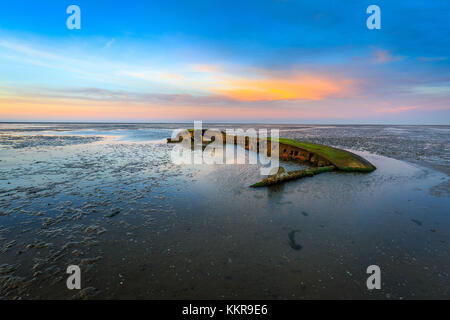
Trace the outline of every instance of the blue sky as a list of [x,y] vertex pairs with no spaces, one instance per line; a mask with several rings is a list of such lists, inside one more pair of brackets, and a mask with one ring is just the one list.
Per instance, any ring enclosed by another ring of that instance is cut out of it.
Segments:
[[[450,1],[291,1],[287,0],[259,1],[61,1],[36,1],[26,0],[4,3],[0,15],[0,120],[103,121],[190,121],[194,119],[210,121],[290,122],[305,123],[411,123],[450,124]],[[366,7],[376,3],[381,9],[381,30],[368,30],[366,26]],[[81,9],[81,30],[69,30],[66,26],[66,7],[76,3]]]

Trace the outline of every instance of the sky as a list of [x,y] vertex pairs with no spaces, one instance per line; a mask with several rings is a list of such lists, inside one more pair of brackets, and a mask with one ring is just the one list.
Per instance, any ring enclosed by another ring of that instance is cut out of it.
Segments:
[[[428,1],[283,0],[231,1],[213,0],[112,1],[56,0],[21,0],[2,3],[0,13],[0,121],[177,122],[201,120],[208,122],[308,123],[315,124],[450,124],[450,2],[445,0]],[[81,29],[68,30],[66,22],[70,15],[65,11],[69,5],[78,5],[81,11]],[[377,4],[381,11],[381,29],[368,29],[366,23],[368,17],[367,6]]]

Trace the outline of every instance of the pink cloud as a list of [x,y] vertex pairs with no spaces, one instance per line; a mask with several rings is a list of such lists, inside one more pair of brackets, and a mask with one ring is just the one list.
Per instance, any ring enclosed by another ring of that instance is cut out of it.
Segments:
[[400,106],[396,107],[384,107],[376,110],[376,112],[383,113],[397,113],[406,112],[419,109],[419,107],[415,106]]
[[387,63],[400,60],[403,58],[400,56],[395,56],[391,54],[388,50],[378,49],[374,52],[373,56],[373,60],[378,63]]

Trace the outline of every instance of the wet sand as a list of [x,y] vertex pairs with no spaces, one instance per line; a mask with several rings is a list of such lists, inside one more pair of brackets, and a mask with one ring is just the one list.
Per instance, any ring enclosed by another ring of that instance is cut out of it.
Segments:
[[[281,136],[343,147],[364,156],[379,169],[369,174],[330,172],[316,177],[258,190],[247,187],[260,179],[259,168],[254,165],[179,166],[171,163],[169,154],[172,146],[162,142],[178,125],[96,125],[92,124],[28,125],[9,124],[0,126],[0,297],[4,299],[69,298],[117,298],[121,299],[200,298],[258,299],[349,298],[450,298],[449,265],[450,199],[448,195],[449,127],[309,126],[281,126]],[[366,289],[366,267],[373,264],[380,265],[382,272],[382,290],[370,291]],[[71,291],[66,288],[66,267],[72,264],[80,265],[83,291]]]

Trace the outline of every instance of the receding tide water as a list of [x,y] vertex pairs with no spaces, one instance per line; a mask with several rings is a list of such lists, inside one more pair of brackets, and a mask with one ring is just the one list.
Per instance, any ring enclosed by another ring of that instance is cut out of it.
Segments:
[[[122,298],[153,299],[163,298],[242,299],[363,298],[450,298],[450,252],[449,248],[450,214],[449,180],[450,168],[450,126],[322,126],[290,125],[207,125],[216,128],[279,128],[280,136],[341,147],[361,155],[376,165],[377,171],[367,174],[330,172],[268,188],[253,189],[248,186],[261,179],[258,165],[174,165],[169,158],[172,145],[164,143],[174,128],[193,127],[187,124],[0,124],[0,297],[4,299],[65,298]],[[66,268],[70,265],[81,266],[82,290],[68,290]],[[378,265],[381,269],[381,290],[367,290],[368,265]],[[292,169],[296,165],[281,162],[282,167]]]

